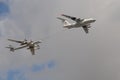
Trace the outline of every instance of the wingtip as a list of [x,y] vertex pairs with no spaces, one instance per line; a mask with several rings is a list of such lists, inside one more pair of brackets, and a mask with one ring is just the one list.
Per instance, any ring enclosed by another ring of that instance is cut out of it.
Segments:
[[58,19],[59,19],[59,17],[55,17]]
[[60,17],[56,17],[58,19],[62,19]]
[[8,41],[12,41],[12,39],[7,39]]

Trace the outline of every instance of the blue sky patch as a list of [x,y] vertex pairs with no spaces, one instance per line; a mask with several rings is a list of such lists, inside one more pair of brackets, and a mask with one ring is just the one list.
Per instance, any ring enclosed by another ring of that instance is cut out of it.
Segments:
[[[45,71],[46,70],[51,70],[52,69],[53,70],[56,65],[56,62],[53,60],[49,60],[49,61],[41,63],[34,64],[31,66],[26,66],[20,67],[16,69],[17,68],[13,69],[15,68],[11,69],[10,69],[6,71],[7,70],[3,71],[0,71],[1,72],[0,75],[0,80],[28,80],[29,76],[25,76],[29,73],[40,73],[41,71],[41,73]],[[39,79],[42,80],[48,80],[46,78],[44,79]],[[5,77],[1,75],[6,74],[6,76]]]
[[45,69],[45,64],[37,64],[32,66],[32,71],[35,72],[41,71]]
[[3,2],[0,2],[0,16],[4,16],[10,12],[9,5]]
[[19,70],[9,70],[7,74],[7,80],[17,80],[15,79],[20,80],[26,80],[24,74]]
[[47,63],[47,67],[50,69],[55,67],[55,61],[50,61]]

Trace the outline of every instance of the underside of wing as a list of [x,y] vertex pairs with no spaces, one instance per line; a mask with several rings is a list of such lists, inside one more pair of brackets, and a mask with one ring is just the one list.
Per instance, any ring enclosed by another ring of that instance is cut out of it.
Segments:
[[12,39],[7,39],[10,41],[19,43],[23,43],[23,41],[14,40]]
[[80,18],[75,18],[77,17],[70,16],[63,14],[61,15],[72,20],[78,22],[82,21],[81,20]]
[[87,26],[82,26],[85,32],[88,33],[89,31]]
[[61,15],[67,18],[69,18],[75,21],[76,21],[76,19],[78,18],[74,17],[68,15],[62,14]]
[[17,47],[19,48],[14,48],[14,50],[16,50],[24,48],[28,46],[29,45],[24,45],[26,46]]

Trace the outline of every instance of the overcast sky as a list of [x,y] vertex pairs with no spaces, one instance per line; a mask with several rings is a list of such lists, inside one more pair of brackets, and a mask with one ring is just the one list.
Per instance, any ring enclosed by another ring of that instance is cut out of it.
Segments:
[[[120,40],[120,10],[120,0],[51,0],[53,1],[47,0],[0,0],[0,57],[0,80],[119,80],[120,78]],[[96,19],[96,22],[92,24],[88,34],[86,34],[82,28],[73,29],[67,30],[69,29],[64,29],[62,23],[55,18],[61,15],[59,14],[65,14],[82,18],[92,18]],[[16,51],[13,53],[4,48],[10,44],[16,47],[17,45],[11,42],[7,41],[8,38],[19,40],[27,39],[36,41],[38,40],[42,40],[42,43],[40,45],[41,49],[36,51],[36,55],[32,56],[29,50],[23,49]]]

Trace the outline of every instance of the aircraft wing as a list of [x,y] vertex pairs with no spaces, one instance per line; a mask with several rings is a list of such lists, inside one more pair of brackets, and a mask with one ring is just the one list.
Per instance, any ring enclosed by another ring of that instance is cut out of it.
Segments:
[[66,20],[67,19],[65,19],[58,17],[56,18],[60,20],[63,22]]
[[34,48],[30,48],[30,50],[33,56],[34,54],[35,56],[35,49]]
[[72,20],[78,22],[82,21],[80,20],[82,19],[71,16],[63,14],[61,15]]
[[34,44],[38,44],[43,42],[38,41],[33,43]]
[[86,26],[82,26],[85,32],[88,33],[89,31],[88,32],[88,27]]
[[10,41],[19,43],[23,43],[23,41],[14,40],[12,39],[7,39]]
[[26,46],[17,47],[19,48],[14,48],[14,50],[16,50],[24,48],[28,46],[29,45],[24,45]]

